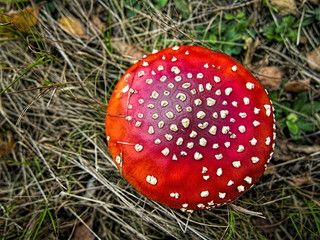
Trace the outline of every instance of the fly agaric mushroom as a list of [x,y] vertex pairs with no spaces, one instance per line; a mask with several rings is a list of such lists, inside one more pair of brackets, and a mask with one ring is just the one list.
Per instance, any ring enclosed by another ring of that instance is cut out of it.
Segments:
[[146,197],[169,207],[185,210],[198,210],[209,209],[235,200],[253,185],[262,175],[273,153],[275,134],[273,108],[265,90],[248,70],[234,59],[224,54],[196,46],[176,46],[171,48],[167,48],[147,56],[130,67],[117,84],[108,104],[106,119],[106,132],[109,149],[116,165],[125,179]]

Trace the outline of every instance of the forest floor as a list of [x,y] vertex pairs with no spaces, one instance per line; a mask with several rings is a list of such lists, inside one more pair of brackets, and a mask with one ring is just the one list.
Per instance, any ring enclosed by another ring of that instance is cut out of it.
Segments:
[[[320,18],[319,0],[228,0],[224,1],[194,0],[111,0],[107,1],[79,0],[43,1],[3,0],[0,5],[0,239],[73,239],[77,240],[108,239],[320,239]],[[109,154],[106,142],[104,121],[107,103],[115,83],[132,63],[153,50],[182,44],[201,46],[226,53],[245,65],[268,90],[275,107],[277,134],[275,153],[264,176],[248,191],[233,203],[212,210],[189,213],[171,209],[146,199],[122,178]]]

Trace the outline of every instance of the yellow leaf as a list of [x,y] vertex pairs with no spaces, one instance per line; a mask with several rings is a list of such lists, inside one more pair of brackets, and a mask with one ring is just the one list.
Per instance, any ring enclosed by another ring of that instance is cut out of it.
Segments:
[[88,38],[88,37],[85,32],[84,27],[80,20],[77,18],[71,16],[67,16],[59,19],[58,22],[61,28],[69,34],[80,38]]
[[281,15],[297,14],[296,13],[298,12],[295,0],[270,0],[270,4],[278,10]]
[[14,26],[15,28],[22,32],[29,32],[31,27],[35,26],[38,22],[38,16],[40,11],[41,5],[36,5],[33,7],[27,7],[21,11],[12,10],[7,13],[8,14],[2,15],[0,17],[0,23],[3,24]]

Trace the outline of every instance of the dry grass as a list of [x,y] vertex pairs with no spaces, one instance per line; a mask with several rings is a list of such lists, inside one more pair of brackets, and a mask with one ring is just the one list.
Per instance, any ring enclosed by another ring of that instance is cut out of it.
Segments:
[[[104,127],[105,105],[115,83],[137,55],[126,56],[118,52],[119,46],[127,46],[134,54],[142,54],[141,47],[146,51],[181,44],[195,44],[210,47],[209,41],[197,39],[193,28],[198,25],[210,26],[212,19],[226,12],[245,11],[249,15],[254,12],[254,1],[191,1],[193,15],[185,20],[179,18],[179,13],[171,0],[162,12],[152,6],[150,0],[144,2],[140,11],[124,4],[131,2],[114,0],[107,1],[71,0],[44,2],[39,17],[39,23],[32,33],[15,35],[15,40],[0,39],[0,89],[8,88],[0,97],[0,143],[14,152],[0,155],[0,236],[5,239],[83,239],[74,234],[83,223],[91,233],[98,239],[318,239],[320,230],[320,186],[320,149],[312,149],[307,153],[289,150],[287,144],[290,140],[285,133],[278,131],[278,148],[268,172],[251,190],[231,205],[218,208],[211,211],[200,211],[189,214],[167,208],[146,199],[123,180],[110,158],[106,144]],[[319,99],[319,72],[309,69],[304,56],[294,44],[289,42],[269,46],[263,40],[254,57],[258,60],[264,60],[268,55],[268,63],[289,67],[286,78],[307,77],[312,80],[312,87],[309,92],[310,102]],[[74,16],[82,22],[87,36],[81,39],[63,30],[57,22],[62,16]],[[311,50],[319,45],[319,30],[315,24],[307,29],[306,36],[310,43],[304,48]],[[319,131],[305,137],[303,144],[310,143],[319,144]],[[19,7],[23,8],[22,3],[0,4],[4,11]],[[107,25],[103,35],[92,17],[97,17]],[[257,28],[266,25],[265,19],[261,17],[256,24]],[[300,11],[313,9],[308,2]],[[128,19],[126,14],[130,10],[136,14]],[[280,101],[276,108],[283,108]],[[237,58],[243,62],[243,55]]]

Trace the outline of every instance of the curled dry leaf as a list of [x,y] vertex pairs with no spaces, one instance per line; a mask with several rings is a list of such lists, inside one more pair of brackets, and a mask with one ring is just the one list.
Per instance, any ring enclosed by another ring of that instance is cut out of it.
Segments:
[[0,157],[2,157],[11,153],[14,151],[15,143],[13,136],[14,135],[10,132],[8,132],[2,136],[0,134]]
[[128,61],[133,62],[134,62],[140,59],[145,55],[149,54],[150,53],[139,46],[135,44],[128,44],[115,40],[113,40],[112,43],[113,48],[118,52],[124,57],[128,59]]
[[309,2],[316,6],[318,6],[320,2],[319,0],[309,0]]
[[284,86],[284,91],[289,92],[298,93],[302,92],[307,91],[310,89],[310,79],[303,79],[305,80],[300,80],[287,82]]
[[270,163],[269,163],[267,168],[266,169],[264,173],[265,177],[267,175],[272,175],[276,174],[276,167],[275,169],[274,164]]
[[67,16],[59,19],[58,22],[61,28],[69,34],[83,39],[87,39],[88,37],[85,32],[84,26],[83,25],[79,19],[72,16]]
[[298,153],[311,154],[316,152],[320,152],[320,145],[314,145],[308,146],[310,145],[297,145],[293,143],[288,143],[287,146],[290,151]]
[[257,73],[257,77],[265,88],[269,90],[274,90],[278,89],[282,81],[282,78],[284,73],[279,67],[275,66],[266,66],[268,67],[263,67],[259,69],[256,73]]
[[82,224],[76,227],[74,235],[74,240],[94,240],[95,238],[95,237],[92,232],[91,232],[89,228],[92,228],[93,224],[93,222],[92,220],[88,220],[87,222],[86,220],[86,225]]
[[245,44],[244,49],[248,50],[247,51],[244,62],[244,65],[250,65],[254,54],[257,48],[260,44],[260,40],[257,37],[253,43],[253,39],[250,37],[245,40]]
[[99,17],[95,15],[92,15],[90,19],[91,19],[92,22],[94,27],[97,31],[101,33],[102,32],[104,32],[107,28],[107,23],[101,21]]
[[38,22],[38,16],[42,5],[34,5],[34,7],[27,7],[21,11],[12,10],[8,12],[8,13],[4,15],[0,15],[0,23],[3,24],[7,24],[8,26],[12,24],[15,28],[22,32],[29,32],[31,27],[35,26]]
[[288,141],[286,138],[280,137],[278,136],[282,134],[279,129],[277,132],[278,139],[277,137],[276,146],[273,156],[273,162],[277,162],[275,163],[281,162],[285,162],[290,160],[294,158],[295,156],[295,154],[289,149],[288,145]]
[[301,35],[299,38],[299,44],[307,44],[308,42],[308,38],[305,36]]
[[311,51],[306,53],[307,61],[310,68],[314,70],[320,71],[320,47],[317,48]]
[[294,186],[299,187],[303,185],[313,185],[314,183],[314,182],[311,177],[312,176],[307,175],[306,176],[298,177],[292,177],[292,184],[293,182]]
[[278,10],[281,15],[296,14],[297,12],[297,8],[295,0],[270,0],[270,4],[275,8]]

